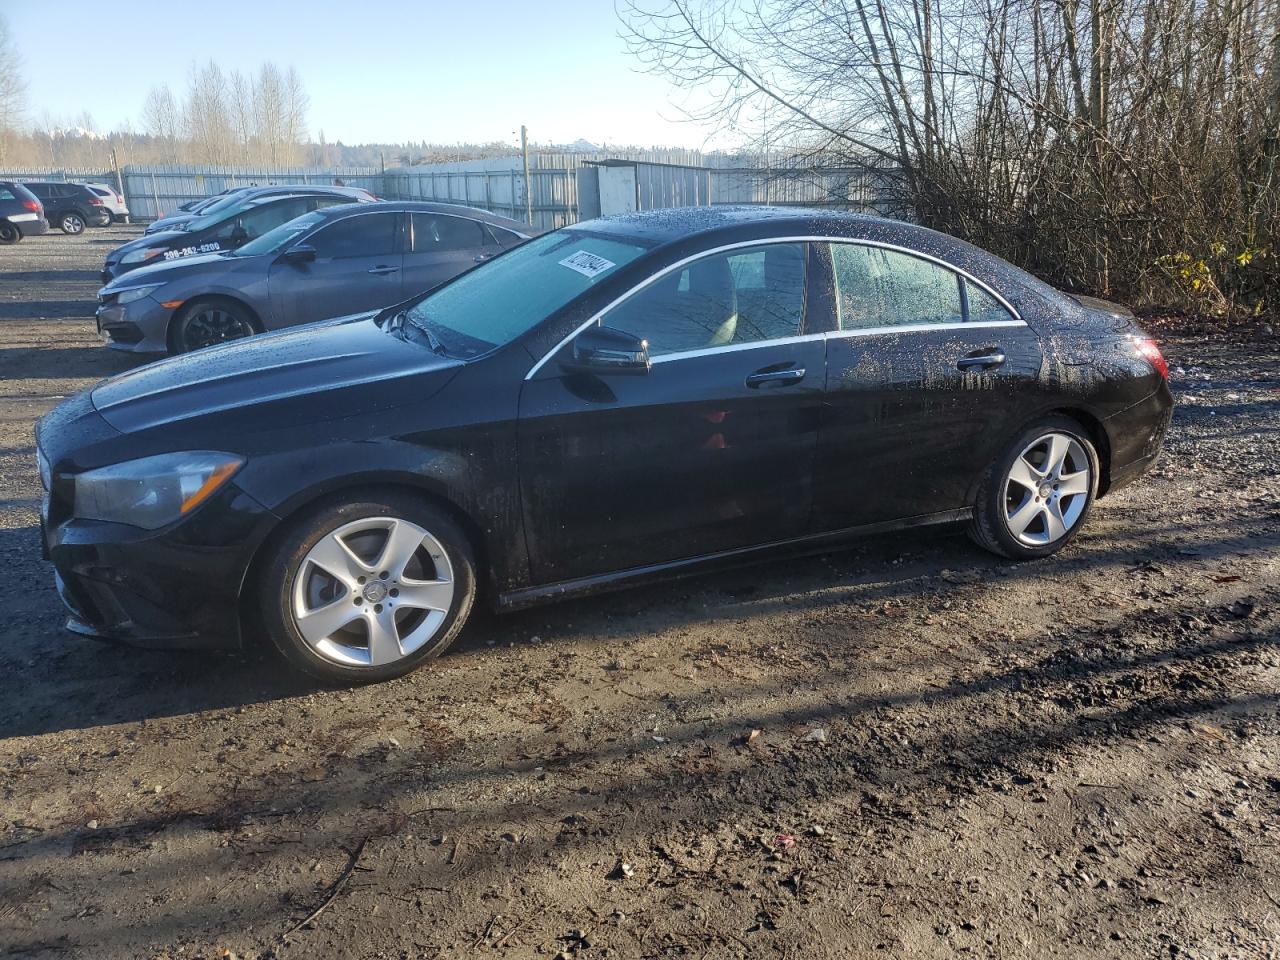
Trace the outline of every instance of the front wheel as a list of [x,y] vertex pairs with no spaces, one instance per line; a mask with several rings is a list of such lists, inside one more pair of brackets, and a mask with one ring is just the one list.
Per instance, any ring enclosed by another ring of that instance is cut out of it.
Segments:
[[1079,422],[1063,417],[1049,417],[1021,431],[991,469],[981,488],[969,532],[975,542],[992,552],[1014,559],[1034,559],[1055,553],[1076,536],[1087,517],[1098,488],[1099,460],[1094,444]]
[[7,221],[0,221],[0,244],[9,245],[19,242],[22,238],[22,234],[19,228],[13,224]]
[[71,235],[80,235],[85,229],[85,219],[78,213],[70,212],[62,215],[59,219],[58,224],[59,228],[66,234]]
[[235,303],[218,300],[202,300],[188,304],[173,318],[169,338],[170,352],[175,354],[188,352],[244,338],[261,332],[251,314],[243,307]]
[[321,680],[344,683],[380,682],[407,674],[446,649],[462,628],[474,602],[476,585],[474,554],[469,539],[446,512],[409,494],[390,492],[377,496],[335,502],[316,510],[290,528],[259,568],[264,572],[259,597],[263,623],[275,647],[293,666]]

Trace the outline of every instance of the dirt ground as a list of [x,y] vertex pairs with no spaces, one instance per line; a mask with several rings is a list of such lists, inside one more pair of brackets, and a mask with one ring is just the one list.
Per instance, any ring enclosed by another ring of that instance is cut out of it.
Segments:
[[32,421],[64,397],[130,364],[99,347],[89,317],[102,253],[137,229],[115,228],[0,247],[0,641],[0,955],[38,958],[241,957],[862,957],[1277,958],[1280,950],[1280,340],[1168,339],[1179,405],[1164,459],[1148,479],[1101,502],[1083,535],[1057,558],[1017,566],[983,553],[957,534],[914,534],[865,542],[852,550],[476,621],[441,661],[400,682],[354,690],[317,689],[289,677],[271,661],[135,651],[69,637],[39,546]]

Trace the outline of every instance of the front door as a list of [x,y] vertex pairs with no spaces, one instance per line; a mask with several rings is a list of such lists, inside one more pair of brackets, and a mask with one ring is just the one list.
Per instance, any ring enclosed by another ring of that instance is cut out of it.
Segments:
[[824,344],[821,334],[810,335],[806,323],[806,243],[755,246],[707,257],[665,272],[600,318],[603,325],[647,339],[653,367],[645,374],[586,374],[565,372],[553,357],[523,388],[520,412],[520,480],[534,582],[547,583],[710,554],[795,537],[807,532],[812,501],[811,478],[824,385]]
[[277,327],[314,321],[385,307],[399,301],[402,258],[400,251],[400,233],[403,215],[397,212],[379,212],[371,211],[341,218],[321,228],[301,242],[315,248],[315,259],[306,263],[282,259],[270,266],[269,291]]
[[1038,337],[985,289],[943,265],[905,252],[852,242],[830,244],[837,330],[828,337],[827,396],[815,480],[815,528],[829,530],[918,517],[969,507],[973,486],[1034,406],[1042,360]]

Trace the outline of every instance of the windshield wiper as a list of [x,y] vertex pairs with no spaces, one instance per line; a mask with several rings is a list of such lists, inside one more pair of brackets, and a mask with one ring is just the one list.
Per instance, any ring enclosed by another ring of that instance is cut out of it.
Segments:
[[426,339],[431,350],[440,355],[446,355],[444,345],[437,335],[426,326],[413,318],[406,309],[393,317],[393,321],[397,321],[402,328],[406,322],[411,326],[422,333]]

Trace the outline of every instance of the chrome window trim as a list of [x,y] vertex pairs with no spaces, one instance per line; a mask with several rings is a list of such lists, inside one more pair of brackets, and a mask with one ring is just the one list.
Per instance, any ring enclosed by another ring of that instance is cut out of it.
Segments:
[[826,339],[830,333],[825,332],[753,341],[662,354],[651,358],[651,364],[657,364],[671,361],[722,353],[726,353],[793,343],[800,343]]
[[1026,323],[1018,318],[1004,321],[925,323],[894,325],[884,325],[876,327],[856,328],[845,330],[829,331],[823,335],[835,339],[848,339],[867,336],[944,330],[963,330],[1008,327],[1027,327]]
[[796,337],[756,341],[662,355],[651,360],[654,364],[668,359],[680,359],[759,346],[827,336],[847,337],[946,329],[977,329],[996,326],[1027,326],[1017,309],[996,290],[961,268],[938,257],[896,244],[874,240],[824,235],[801,235],[763,238],[727,244],[705,250],[668,265],[624,292],[568,334],[534,364],[524,378],[527,382],[569,342],[621,303],[670,273],[698,260],[728,251],[758,246],[793,243],[840,243],[870,246],[898,252],[934,263],[962,277],[990,294],[1010,312],[1014,320],[980,323],[918,324],[832,331]]

